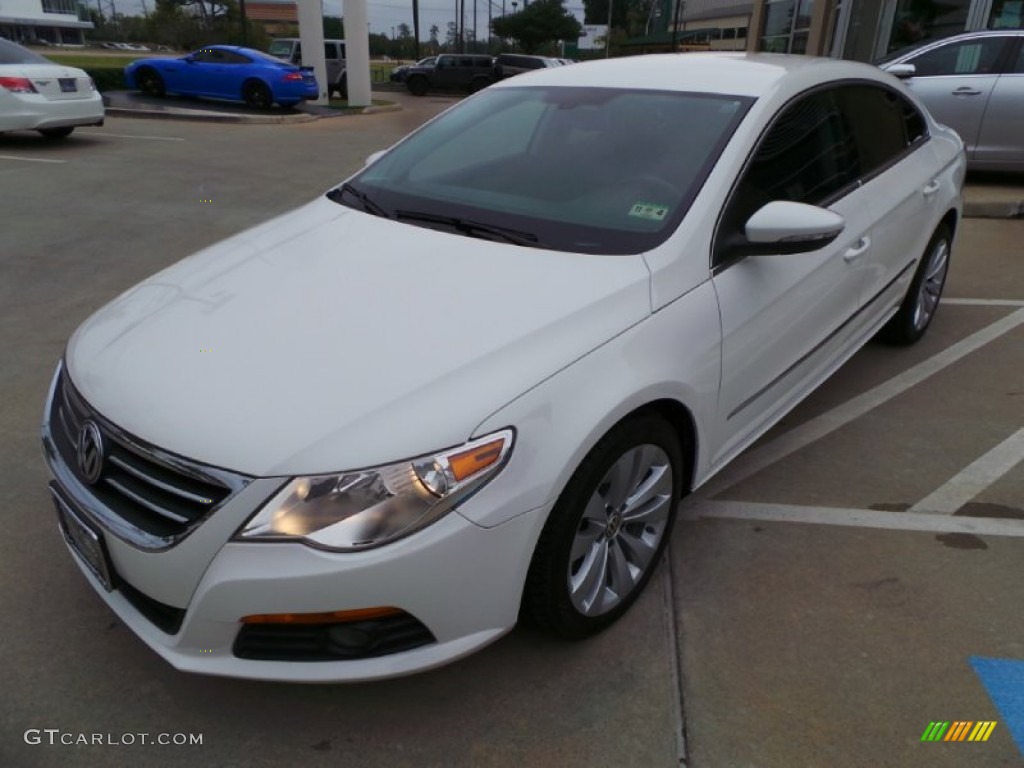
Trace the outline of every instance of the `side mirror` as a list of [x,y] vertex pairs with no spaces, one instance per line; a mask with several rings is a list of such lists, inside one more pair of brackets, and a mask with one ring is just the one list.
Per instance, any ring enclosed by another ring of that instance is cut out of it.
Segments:
[[914,77],[916,74],[916,67],[914,64],[904,63],[892,65],[884,70],[896,77],[902,79],[908,79]]
[[846,226],[842,216],[823,208],[789,201],[772,201],[756,211],[747,221],[744,228],[747,243],[741,246],[742,250],[752,255],[805,253],[817,250],[836,239]]

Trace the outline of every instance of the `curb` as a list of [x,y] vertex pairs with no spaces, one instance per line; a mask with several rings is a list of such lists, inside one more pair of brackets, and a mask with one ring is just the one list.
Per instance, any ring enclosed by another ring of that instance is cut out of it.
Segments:
[[963,217],[968,218],[1009,219],[1024,219],[1024,199],[1015,201],[980,201],[965,203],[963,209]]
[[317,120],[318,116],[306,113],[293,115],[236,115],[196,111],[172,110],[135,109],[116,107],[107,107],[105,111],[108,116],[140,119],[175,120],[198,122],[213,122],[259,124],[282,124],[311,122]]

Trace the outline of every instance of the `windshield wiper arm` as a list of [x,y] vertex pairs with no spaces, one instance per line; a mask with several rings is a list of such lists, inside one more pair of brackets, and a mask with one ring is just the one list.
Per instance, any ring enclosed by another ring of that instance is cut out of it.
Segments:
[[364,192],[357,188],[349,182],[345,182],[339,187],[329,191],[326,196],[331,200],[335,202],[341,203],[341,199],[345,194],[349,194],[355,198],[361,203],[363,210],[371,214],[385,218],[392,218],[391,214],[382,206],[374,201]]
[[399,210],[394,213],[394,219],[404,221],[430,223],[448,226],[465,235],[483,239],[500,240],[512,244],[527,246],[539,246],[539,241],[537,236],[531,233],[451,216],[447,216],[413,211]]

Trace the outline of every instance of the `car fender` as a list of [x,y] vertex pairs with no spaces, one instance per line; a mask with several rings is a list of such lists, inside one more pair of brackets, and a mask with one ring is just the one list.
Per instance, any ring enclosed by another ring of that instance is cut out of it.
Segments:
[[[717,403],[720,374],[720,330],[717,300],[711,281],[705,282],[678,300],[666,306],[568,366],[487,417],[473,433],[478,436],[512,425],[518,435],[507,466],[493,482],[459,509],[472,522],[490,528],[529,510],[541,507],[556,499],[586,455],[615,424],[639,409],[661,400],[677,404],[688,410],[694,427],[692,464],[694,480],[706,474],[712,449],[706,442]],[[679,343],[685,327],[687,344]]]

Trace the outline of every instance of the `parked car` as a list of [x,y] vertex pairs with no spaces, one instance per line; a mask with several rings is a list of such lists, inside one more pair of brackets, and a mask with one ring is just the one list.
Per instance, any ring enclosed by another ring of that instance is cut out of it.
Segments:
[[968,165],[971,169],[1005,171],[1024,171],[1024,29],[1001,29],[960,34],[896,54],[880,63],[883,69],[903,79],[908,88],[924,103],[935,119],[957,131],[965,143],[968,154]]
[[456,54],[439,55],[432,64],[412,66],[406,73],[405,80],[408,89],[414,96],[423,96],[430,90],[457,90],[475,92],[487,87],[499,78],[493,57],[486,55]]
[[[347,98],[346,55],[346,45],[344,40],[329,39],[324,41],[324,49],[326,73],[328,85],[328,96],[336,92],[342,98]],[[272,41],[269,50],[270,55],[297,65],[303,64],[301,42],[298,38],[280,38]]]
[[426,124],[319,199],[192,256],[122,294],[74,331],[51,384],[41,436],[59,522],[77,565],[124,625],[179,669],[238,677],[312,681],[367,680],[432,668],[480,649],[524,619],[565,638],[592,635],[622,616],[647,584],[669,539],[679,499],[712,477],[877,335],[902,345],[921,339],[937,311],[961,214],[965,156],[958,136],[935,122],[901,83],[868,64],[790,56],[691,54],[621,58],[552,69],[496,84]]
[[144,58],[125,66],[125,80],[130,89],[137,89],[148,95],[160,97],[168,93],[240,101],[254,108],[269,109],[275,102],[283,107],[290,107],[304,100],[318,98],[318,86],[311,70],[294,66],[257,50],[235,46],[214,45],[203,48],[181,57]]
[[557,59],[549,57],[532,55],[501,53],[495,59],[495,64],[499,78],[505,78],[531,71],[533,70],[561,66],[561,62]]
[[414,64],[401,65],[392,69],[389,78],[391,82],[405,82],[408,72],[415,67],[432,68],[436,60],[436,56],[431,56],[420,60]]
[[66,138],[79,126],[103,126],[105,113],[102,99],[92,80],[85,71],[54,62],[13,42],[0,38],[0,132],[34,130],[48,138]]

